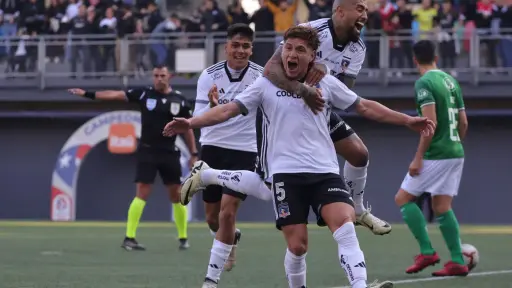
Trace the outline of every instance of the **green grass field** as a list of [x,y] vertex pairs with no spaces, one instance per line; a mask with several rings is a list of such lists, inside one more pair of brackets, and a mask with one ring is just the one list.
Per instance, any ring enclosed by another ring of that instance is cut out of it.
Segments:
[[[0,288],[125,288],[146,287],[187,288],[200,287],[205,274],[212,238],[204,224],[191,224],[189,235],[192,247],[187,251],[179,251],[173,225],[164,223],[144,223],[138,233],[138,239],[149,249],[144,252],[126,252],[119,247],[124,234],[124,223],[98,223],[86,222],[64,223],[34,222],[0,222]],[[367,260],[369,280],[379,279],[396,280],[396,287],[455,288],[495,288],[512,287],[512,265],[511,258],[512,227],[482,226],[466,226],[462,228],[463,242],[473,244],[480,250],[481,262],[470,277],[431,280],[430,272],[441,267],[440,265],[413,276],[404,274],[404,269],[412,262],[412,258],[417,252],[416,244],[403,225],[394,225],[394,231],[388,236],[375,236],[365,229],[358,228],[358,235]],[[280,233],[269,224],[241,224],[243,236],[239,249],[237,266],[233,271],[224,273],[219,286],[224,288],[233,287],[287,287],[283,266],[285,244]],[[341,287],[348,284],[337,260],[336,246],[328,230],[311,226],[308,260],[308,288],[328,288]],[[433,226],[430,230],[434,244],[444,261],[448,261],[448,253],[438,229]]]

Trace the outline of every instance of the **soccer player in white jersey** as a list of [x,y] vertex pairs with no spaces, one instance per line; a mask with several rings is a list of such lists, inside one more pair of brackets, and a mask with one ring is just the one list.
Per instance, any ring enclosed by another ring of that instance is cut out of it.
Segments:
[[[163,132],[167,137],[190,129],[216,125],[240,114],[245,115],[256,114],[259,107],[267,123],[265,132],[266,142],[271,144],[263,148],[267,150],[270,177],[273,177],[273,195],[277,228],[283,231],[287,246],[284,264],[290,288],[306,287],[307,220],[310,207],[318,217],[318,225],[328,227],[338,245],[338,258],[352,287],[356,288],[377,287],[384,288],[394,287],[389,281],[367,285],[367,280],[365,259],[359,245],[354,226],[355,216],[352,200],[339,173],[339,168],[335,150],[329,135],[328,122],[332,106],[345,110],[354,109],[363,116],[385,122],[408,126],[414,130],[427,134],[434,132],[433,122],[421,117],[413,117],[391,110],[376,102],[360,98],[337,79],[330,75],[323,78],[318,85],[319,92],[327,104],[320,113],[314,114],[295,93],[289,93],[279,88],[263,77],[258,79],[231,103],[214,108],[200,116],[189,119],[176,118],[166,126]],[[314,59],[319,43],[317,32],[313,28],[299,26],[288,29],[284,37],[285,41],[281,56],[284,64],[287,77],[294,80],[304,79],[310,65]],[[245,177],[244,172],[255,173],[246,171],[238,171],[230,175],[226,181],[238,182]]]
[[[198,80],[197,95],[194,116],[198,116],[216,106],[228,104],[258,78],[262,75],[264,68],[248,60],[252,53],[252,44],[255,32],[246,24],[233,24],[228,29],[225,50],[227,61],[220,62],[204,70]],[[242,233],[235,226],[236,213],[241,202],[248,196],[221,186],[213,185],[206,188],[203,194],[203,199],[205,206],[206,220],[215,238],[211,252],[205,283],[205,287],[211,284],[216,285],[223,270],[230,271],[235,263],[235,250]],[[256,134],[255,127],[256,120],[254,116],[248,117],[239,116],[214,126],[202,128],[200,140],[201,146],[201,159],[210,164],[212,168],[238,170],[243,169],[254,170],[257,156]]]
[[[350,88],[354,86],[356,78],[364,62],[366,48],[360,37],[360,33],[367,20],[367,7],[366,0],[334,0],[331,18],[325,18],[302,24],[301,25],[313,27],[319,32],[320,46],[316,53],[315,65],[306,78],[305,84],[297,81],[290,81],[285,75],[280,56],[281,46],[266,65],[264,75],[275,85],[285,90],[300,95],[314,111],[319,103],[320,110],[323,104],[314,100],[318,99],[314,87],[323,74],[317,69],[324,66],[326,71],[337,78]],[[344,172],[344,178],[351,191],[352,196],[354,200],[357,219],[357,224],[367,227],[376,235],[382,235],[390,233],[392,228],[390,224],[376,217],[365,207],[363,198],[367,176],[367,169],[369,162],[369,154],[366,146],[350,126],[340,119],[335,145],[336,152],[345,159]]]

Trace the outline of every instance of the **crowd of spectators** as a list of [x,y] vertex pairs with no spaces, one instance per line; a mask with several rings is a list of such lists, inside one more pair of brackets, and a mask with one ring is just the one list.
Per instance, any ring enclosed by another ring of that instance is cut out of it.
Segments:
[[[142,73],[154,65],[164,64],[174,68],[174,51],[180,47],[205,47],[201,37],[185,32],[223,32],[232,23],[253,23],[259,35],[269,35],[273,32],[281,33],[295,24],[331,16],[332,0],[260,0],[260,8],[250,15],[243,10],[240,0],[234,0],[225,10],[214,0],[203,0],[199,7],[186,15],[179,10],[173,9],[163,14],[154,0],[0,0],[0,61],[7,63],[5,72],[36,71],[38,35],[61,35],[46,38],[46,61],[70,63],[71,72],[83,71],[90,77],[96,72],[116,71],[120,69],[119,59],[122,48],[118,40],[129,37],[132,44],[128,50],[130,62],[125,69]],[[456,68],[459,54],[467,53],[469,46],[468,34],[477,33],[483,35],[484,61],[487,67],[512,67],[512,39],[500,39],[491,37],[496,34],[512,35],[512,0],[480,0],[476,1],[438,0],[368,0],[369,11],[367,28],[362,33],[368,49],[367,64],[368,68],[379,68],[381,46],[376,36],[387,35],[389,40],[390,67],[403,68],[413,68],[411,49],[414,39],[430,37],[438,41],[442,68]],[[254,61],[263,65],[274,51],[276,40],[264,43],[256,43]],[[163,39],[146,45],[144,39]],[[168,32],[181,32],[169,36]]]

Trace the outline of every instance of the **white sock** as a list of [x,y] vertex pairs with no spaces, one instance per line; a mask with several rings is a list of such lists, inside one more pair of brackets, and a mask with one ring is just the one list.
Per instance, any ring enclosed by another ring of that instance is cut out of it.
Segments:
[[348,161],[345,161],[344,170],[344,177],[347,185],[351,191],[352,197],[353,198],[356,215],[361,215],[366,209],[363,202],[363,196],[366,183],[368,162],[365,167],[355,167],[351,165]]
[[218,185],[226,187],[232,190],[252,196],[265,201],[269,201],[272,199],[273,195],[271,191],[257,173],[245,170],[227,170],[207,169],[201,172],[201,181],[204,186],[213,185]]
[[357,237],[354,224],[350,222],[347,222],[333,233],[334,240],[338,243],[338,251],[340,264],[344,270],[352,288],[367,288],[367,276],[366,265],[363,252],[360,248]]
[[284,264],[287,277],[290,288],[297,288],[306,287],[306,272],[307,268],[306,263],[306,253],[300,256],[295,255],[287,249],[284,260]]
[[232,245],[226,244],[214,239],[212,248],[206,277],[214,281],[218,282],[219,280],[225,264],[232,249]]

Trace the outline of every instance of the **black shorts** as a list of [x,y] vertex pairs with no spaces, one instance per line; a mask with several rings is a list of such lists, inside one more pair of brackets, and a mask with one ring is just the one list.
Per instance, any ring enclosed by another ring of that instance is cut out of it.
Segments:
[[327,204],[341,202],[354,206],[353,202],[340,175],[329,173],[318,174],[316,173],[296,173],[292,174],[273,174],[273,188],[276,222],[276,227],[279,229],[284,226],[298,224],[307,224],[310,206],[317,217],[317,225],[322,226],[326,225],[321,216],[321,208]]
[[[201,160],[205,161],[211,168],[223,170],[245,170],[254,171],[255,167],[257,153],[237,150],[228,149],[210,145],[204,145],[201,149]],[[203,192],[203,201],[207,203],[215,203],[220,202],[223,194],[231,195],[245,201],[247,194],[240,193],[224,187],[216,185],[209,185]]]
[[333,142],[334,143],[340,140],[342,140],[349,137],[350,136],[355,133],[353,129],[348,125],[346,123],[339,115],[334,112],[333,111],[330,115],[329,123],[330,133],[331,138]]
[[170,151],[166,150],[156,149],[140,146],[137,152],[137,161],[135,182],[138,183],[150,184],[154,183],[157,173],[159,173],[162,180],[165,185],[176,184],[181,184],[180,177],[181,179],[181,171],[180,154],[179,150]]

